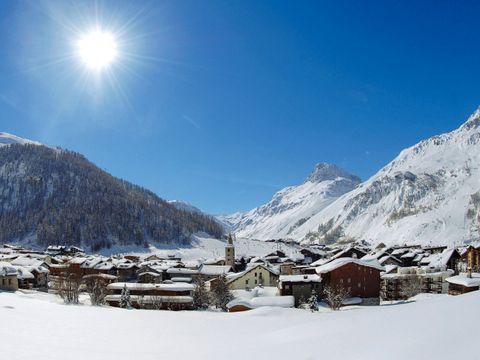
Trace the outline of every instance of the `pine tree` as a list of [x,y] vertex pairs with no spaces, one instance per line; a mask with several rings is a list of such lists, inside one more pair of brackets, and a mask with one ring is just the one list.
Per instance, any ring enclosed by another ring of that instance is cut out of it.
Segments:
[[228,311],[227,304],[234,298],[228,286],[227,280],[225,275],[221,275],[217,280],[212,290],[213,302],[216,307],[220,308],[224,311]]
[[313,289],[310,296],[307,301],[308,307],[312,312],[314,312],[318,311],[318,297],[316,291]]
[[206,309],[209,307],[210,303],[210,297],[208,292],[206,288],[205,279],[203,276],[198,276],[195,280],[195,289],[193,295],[193,299],[195,308],[200,309]]
[[131,303],[130,293],[125,283],[121,293],[120,306],[121,308],[130,309],[132,308]]

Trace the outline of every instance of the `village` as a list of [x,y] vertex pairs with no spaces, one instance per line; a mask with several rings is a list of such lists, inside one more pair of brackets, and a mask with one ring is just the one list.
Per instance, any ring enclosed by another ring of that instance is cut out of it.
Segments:
[[210,259],[184,260],[176,253],[161,255],[153,253],[111,256],[87,255],[82,248],[71,246],[50,246],[44,251],[33,251],[20,246],[4,245],[0,250],[0,290],[14,292],[18,290],[45,292],[58,295],[66,304],[77,304],[86,298],[91,305],[105,305],[132,309],[179,310],[199,310],[214,309],[232,312],[245,311],[261,307],[302,308],[315,311],[321,306],[337,310],[346,305],[372,306],[390,302],[406,300],[419,294],[444,294],[457,295],[477,290],[480,286],[480,243],[461,248],[408,246],[404,247],[388,247],[382,244],[371,250],[364,244],[351,244],[347,246],[317,246],[299,247],[300,256],[288,257],[281,249],[262,256],[237,256],[235,250],[235,236],[229,235],[226,240],[224,256]]

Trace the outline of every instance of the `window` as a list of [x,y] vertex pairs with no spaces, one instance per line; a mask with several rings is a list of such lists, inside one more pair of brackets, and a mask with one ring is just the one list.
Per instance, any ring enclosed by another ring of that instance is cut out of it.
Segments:
[[257,284],[257,280],[255,278],[255,284]]
[[12,283],[12,279],[9,278],[8,280],[8,284],[11,285]]
[[350,283],[351,283],[351,278],[348,278],[347,282]]
[[256,273],[255,271],[254,276],[257,277],[257,272]]
[[358,287],[361,288],[361,284],[362,283],[358,282]]
[[249,281],[249,279],[246,279],[245,284],[248,285]]
[[343,284],[343,278],[341,278],[340,281],[341,284]]
[[290,285],[289,284],[285,284],[285,289],[288,290],[290,289]]

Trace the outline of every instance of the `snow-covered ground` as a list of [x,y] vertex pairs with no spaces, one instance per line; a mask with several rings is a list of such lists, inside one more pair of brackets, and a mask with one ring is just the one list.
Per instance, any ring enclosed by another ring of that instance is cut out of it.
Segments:
[[478,353],[478,339],[476,321],[471,321],[480,318],[480,292],[454,297],[444,296],[423,299],[417,302],[383,306],[358,308],[336,312],[311,313],[305,310],[291,309],[262,308],[242,313],[148,311],[62,305],[52,294],[14,293],[0,293],[0,353],[2,359],[17,360],[45,359],[54,360],[95,360],[222,359],[317,359],[324,358],[349,360],[400,359],[474,359]]
[[[143,256],[147,254],[158,254],[162,255],[175,254],[179,255],[184,260],[211,259],[224,256],[225,250],[226,242],[218,239],[200,236],[196,236],[191,246],[180,247],[178,246],[164,246],[158,244],[147,249],[140,247],[131,246],[127,247],[116,247],[109,249],[105,249],[101,251],[102,255],[121,254],[135,254]],[[288,245],[281,243],[275,243],[238,238],[235,242],[235,250],[237,256],[245,255],[246,256],[263,256],[275,251],[280,250],[284,252],[287,256],[295,258],[304,258],[298,251],[300,248],[296,245]]]

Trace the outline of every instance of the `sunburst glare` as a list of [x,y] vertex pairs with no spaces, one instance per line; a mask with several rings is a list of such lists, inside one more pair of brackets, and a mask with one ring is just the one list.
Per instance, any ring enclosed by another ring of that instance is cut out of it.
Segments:
[[77,53],[84,64],[90,69],[97,70],[101,70],[111,65],[118,55],[118,45],[115,36],[111,33],[98,28],[81,36],[79,40],[76,41]]

